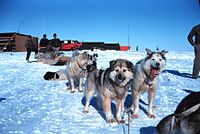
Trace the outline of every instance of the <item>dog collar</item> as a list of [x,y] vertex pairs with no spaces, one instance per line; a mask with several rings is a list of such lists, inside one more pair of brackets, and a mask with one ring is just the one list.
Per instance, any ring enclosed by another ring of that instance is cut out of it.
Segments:
[[83,70],[88,70],[84,68],[77,62],[78,67],[82,69]]

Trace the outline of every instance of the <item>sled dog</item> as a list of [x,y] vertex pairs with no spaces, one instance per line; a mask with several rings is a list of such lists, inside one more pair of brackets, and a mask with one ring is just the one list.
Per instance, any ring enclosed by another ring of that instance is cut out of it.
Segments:
[[161,120],[158,124],[156,128],[158,134],[174,134],[178,132],[185,134],[199,134],[200,132],[200,98],[200,92],[193,92],[187,96],[180,102],[175,111],[173,114],[167,116]]
[[[61,69],[55,72],[49,71],[45,73],[44,78],[46,80],[59,80],[57,81],[63,80],[67,80],[66,69]],[[96,62],[98,55],[99,54],[92,54],[94,55],[89,55],[89,57],[90,61],[86,67],[87,68],[92,68],[92,66],[95,66],[92,64],[95,64],[96,67]],[[76,50],[71,57],[70,56],[67,62],[70,62],[71,58],[76,56],[79,54]],[[88,70],[90,69],[86,69]]]
[[138,118],[139,102],[140,97],[143,92],[148,92],[148,109],[147,114],[148,112],[148,117],[153,118],[155,118],[155,116],[152,111],[153,102],[155,97],[156,90],[158,82],[158,77],[159,75],[162,71],[163,70],[166,63],[166,59],[165,54],[168,52],[164,50],[163,50],[160,52],[152,52],[151,50],[147,49],[146,48],[147,55],[145,58],[137,62],[135,66],[136,68],[135,76],[132,82],[131,86],[131,90],[133,98],[133,108],[134,106],[133,118]]
[[86,87],[85,92],[86,102],[83,113],[84,112],[88,114],[89,110],[90,101],[95,94],[96,92],[97,94],[97,102],[99,107],[102,108],[105,114],[106,120],[109,123],[115,122],[115,120],[112,115],[111,103],[112,99],[116,99],[117,100],[116,109],[117,107],[116,117],[116,121],[119,123],[123,123],[123,121],[120,114],[121,114],[121,110],[129,89],[132,78],[133,80],[134,74],[134,66],[130,61],[123,59],[118,59],[116,60],[110,61],[110,66],[105,70],[99,70],[95,68],[88,73],[86,79]]
[[82,87],[83,77],[85,77],[87,72],[86,71],[86,66],[93,63],[92,62],[92,61],[94,57],[90,55],[85,52],[83,53],[78,53],[74,55],[71,59],[66,65],[66,77],[69,83],[70,89],[70,93],[74,93],[75,91],[75,86],[76,86],[74,82],[75,80],[77,85],[78,82],[78,91],[81,92],[82,92]]

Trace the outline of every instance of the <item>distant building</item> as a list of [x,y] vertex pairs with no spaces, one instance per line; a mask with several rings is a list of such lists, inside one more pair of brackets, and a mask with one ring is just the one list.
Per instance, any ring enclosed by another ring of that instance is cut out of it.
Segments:
[[[26,51],[25,43],[28,38],[28,35],[18,33],[14,32],[10,32],[12,33],[0,33],[0,49],[1,53],[3,51],[13,51],[15,52]],[[38,45],[38,39],[37,37],[33,37],[33,41],[34,45]]]
[[82,42],[82,44],[79,49],[80,50],[91,50],[95,49],[106,50],[120,50],[120,46],[119,43],[111,43],[97,42]]

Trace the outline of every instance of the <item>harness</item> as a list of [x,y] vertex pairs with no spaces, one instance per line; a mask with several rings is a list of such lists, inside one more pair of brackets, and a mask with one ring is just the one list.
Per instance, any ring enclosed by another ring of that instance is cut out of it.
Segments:
[[[81,70],[77,75],[81,75],[79,74],[84,73],[88,70],[87,69],[83,67],[77,62],[76,63]],[[75,73],[76,73],[76,72],[75,71]]]
[[87,70],[87,69],[83,67],[77,62],[78,67],[85,71]]
[[197,104],[185,111],[179,114],[177,114],[173,115],[172,120],[171,118],[170,128],[170,132],[172,132],[173,131],[176,124],[180,125],[181,118],[187,116],[188,116],[192,113],[199,109],[200,107],[200,103],[198,104]]
[[[116,90],[112,90],[116,87],[113,86],[116,86],[120,88],[126,88],[126,86],[120,86],[118,85],[109,78],[110,83],[108,83],[109,89],[110,91],[114,91],[116,94],[118,99],[122,99],[124,95],[125,94],[119,94]],[[127,86],[129,83],[131,82],[127,83]]]

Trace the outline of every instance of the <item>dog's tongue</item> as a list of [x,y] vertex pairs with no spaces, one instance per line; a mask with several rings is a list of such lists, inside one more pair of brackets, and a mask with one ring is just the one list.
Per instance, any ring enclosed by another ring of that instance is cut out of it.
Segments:
[[157,73],[158,75],[158,70],[156,69],[152,69],[151,71],[151,75],[154,77],[156,77]]

